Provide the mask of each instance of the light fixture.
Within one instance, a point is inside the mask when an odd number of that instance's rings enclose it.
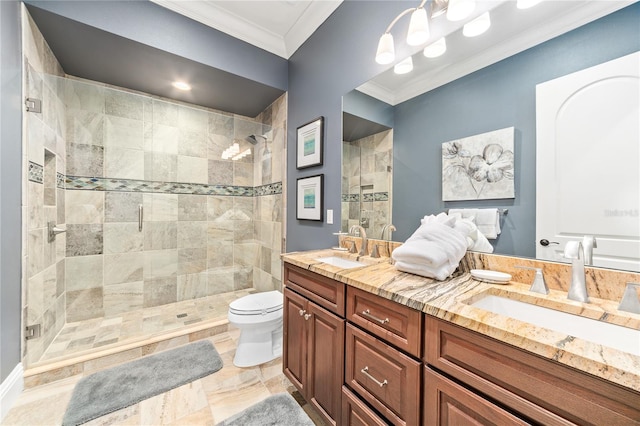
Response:
[[[191,90],[191,86],[187,83],[182,81],[174,81],[172,84],[172,86],[178,89],[183,91],[187,91]]]
[[[464,25],[463,30],[463,35],[467,37],[474,37],[482,34],[488,30],[491,24],[489,12],[486,12]]]
[[[464,19],[468,17],[475,9],[476,4],[475,0],[450,0],[447,9],[447,19],[451,21],[459,21]]]
[[[413,70],[413,65],[412,58],[413,57],[409,56],[394,66],[394,72],[397,74],[404,74],[408,73]]]
[[[423,44],[429,39],[429,25],[426,11],[423,7],[419,7],[412,12],[407,37],[407,44],[411,46],[418,46]]]
[[[395,55],[393,37],[390,33],[386,33],[381,36],[379,43],[375,59],[377,63],[385,65],[390,63],[394,61]]]
[[[433,43],[425,47],[423,53],[425,57],[430,58],[434,58],[438,57],[442,55],[446,52],[446,41],[444,36]]]
[[[541,0],[517,0],[517,1],[516,5],[518,9],[526,9],[534,6],[541,2]]]
[[[405,15],[412,13],[411,19],[407,36],[407,43],[412,46],[416,46],[426,42],[429,36],[428,18],[424,6],[427,0],[421,0],[421,3],[415,8],[409,8],[400,13],[390,24],[380,38],[375,59],[377,63],[385,65],[391,63],[395,60],[395,52],[394,48],[393,37],[390,32],[394,25]]]
[[[445,13],[446,13],[448,5],[448,0],[432,0],[431,5],[431,18],[433,19]]]

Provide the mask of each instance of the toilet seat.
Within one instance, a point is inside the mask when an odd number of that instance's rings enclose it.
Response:
[[[282,310],[283,304],[283,295],[278,291],[270,291],[268,292],[264,292],[252,294],[240,298],[230,303],[229,308],[229,312],[236,315],[264,315]]]

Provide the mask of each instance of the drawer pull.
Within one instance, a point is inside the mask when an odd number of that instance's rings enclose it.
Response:
[[[306,310],[300,309],[299,311],[299,315],[302,316],[306,313]]]
[[[379,381],[374,377],[370,374],[368,372],[368,366],[365,366],[362,370],[361,368],[361,372],[374,382],[381,387],[382,387],[388,384],[387,380],[386,379],[381,382]]]
[[[367,310],[362,311],[362,315],[363,315],[374,320],[375,321],[381,323],[379,324],[384,324],[389,323],[389,318],[381,319],[371,314],[369,309],[365,309]]]

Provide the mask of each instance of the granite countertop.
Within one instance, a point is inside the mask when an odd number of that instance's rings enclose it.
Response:
[[[477,308],[465,302],[472,302],[487,294],[508,295],[512,299],[525,301],[548,307],[561,306],[566,311],[640,330],[640,316],[617,311],[617,303],[608,300],[592,298],[588,304],[566,300],[566,293],[553,290],[546,296],[528,292],[529,285],[511,282],[507,285],[490,284],[476,280],[467,272],[443,282],[399,271],[385,258],[374,259],[326,249],[282,254],[282,258],[286,262],[388,299],[483,334],[517,347],[640,392],[640,356],[618,350]],[[326,256],[337,256],[360,261],[367,266],[350,269],[344,269],[321,262],[317,258]]]

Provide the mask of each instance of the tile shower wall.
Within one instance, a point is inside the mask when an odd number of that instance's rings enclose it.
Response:
[[[392,176],[391,169],[393,162],[393,129],[350,142],[343,142],[342,189],[342,231],[348,231],[352,225],[363,224],[369,237],[380,238],[382,229],[385,224],[391,223],[391,200]]]
[[[64,323],[113,315],[127,311],[246,288],[268,290],[281,288],[282,203],[286,115],[286,94],[254,119],[115,89],[102,84],[64,77],[64,73],[24,7],[25,95],[43,100],[43,112],[25,114],[23,205],[23,301],[24,325],[43,324],[43,338],[25,341],[22,355],[27,366],[37,361]],[[242,149],[251,148],[253,154],[238,161],[222,160],[221,153],[234,141],[238,141]],[[55,244],[46,242],[46,221],[54,221],[68,232],[58,235]],[[250,134],[267,136],[254,146],[244,139]],[[144,214],[143,229],[138,230],[138,208],[142,205]],[[51,169],[57,170],[51,184]]]
[[[253,287],[260,291],[282,290],[282,263],[280,255],[284,250],[283,229],[284,210],[283,205],[283,195],[285,177],[284,173],[285,167],[287,100],[286,94],[277,100],[257,118],[270,127],[271,131],[266,143],[258,144],[255,149],[254,174],[254,185],[256,192],[254,199],[254,235],[257,246],[257,257],[253,273]]]
[[[65,146],[66,124],[64,114],[64,94],[56,76],[64,74],[45,41],[23,6],[22,32],[24,59],[23,85],[25,97],[42,100],[42,112],[24,112],[22,205],[23,209],[22,294],[23,326],[39,324],[41,328],[41,337],[26,341],[22,348],[23,358],[29,363],[39,358],[65,323],[65,252],[66,234],[57,235],[56,241],[49,243],[47,237],[47,222],[53,222],[65,227],[64,184],[60,178],[65,172]]]
[[[278,194],[255,196],[260,193],[277,191],[277,187],[262,185],[273,183],[271,173],[263,177],[262,170],[271,170],[271,164],[263,166],[263,158],[271,163],[265,152],[265,145],[273,150],[273,129],[258,119],[254,120],[127,92],[83,81],[66,79],[67,118],[67,163],[66,196],[67,233],[66,256],[66,309],[68,322],[104,316],[247,288],[274,288],[272,275],[273,235],[280,238],[274,227],[281,227],[280,215],[272,212],[280,210],[281,200]],[[253,154],[237,161],[221,159],[222,152],[234,142],[239,143],[241,151],[251,148]],[[266,135],[267,140],[254,146],[245,139],[250,135]],[[256,218],[256,210],[261,211],[263,202],[269,210],[269,218]],[[144,216],[142,231],[138,223],[140,205]],[[257,170],[261,185],[255,185]]]

